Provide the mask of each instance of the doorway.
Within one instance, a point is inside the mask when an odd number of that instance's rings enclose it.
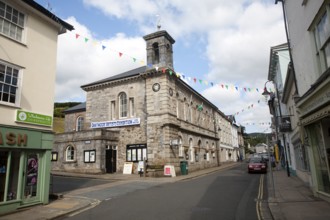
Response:
[[[116,168],[117,148],[116,146],[107,146],[106,149],[106,173],[114,173],[116,172]]]
[[[25,175],[24,180],[24,193],[23,197],[24,201],[34,200],[38,198],[38,193],[39,173],[39,169],[38,169],[40,165],[39,162],[39,157],[40,157],[39,153],[35,152],[28,152],[26,156],[25,164],[25,168],[24,175]]]

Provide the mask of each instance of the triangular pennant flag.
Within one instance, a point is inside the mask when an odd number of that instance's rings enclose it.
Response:
[[[228,89],[228,85],[226,85],[226,89]]]
[[[248,88],[249,92],[251,92],[251,90],[252,89]]]
[[[221,84],[221,87],[224,88],[224,86],[225,85]]]
[[[256,88],[256,91],[259,92],[258,88]]]
[[[119,52],[119,53],[120,58],[123,54],[124,53]]]
[[[80,35],[78,34],[76,34],[76,39],[78,39]]]
[[[199,80],[199,81],[201,85],[203,81],[200,79]]]
[[[176,75],[179,79],[180,78],[180,74],[178,73],[176,73]]]
[[[102,45],[102,49],[105,50],[106,48],[106,46]]]
[[[166,73],[166,69],[164,67],[162,70],[163,73]]]
[[[247,91],[245,87],[244,89],[245,93]]]
[[[134,63],[135,61],[136,63],[136,58],[132,58]]]
[[[185,75],[182,74],[182,78],[185,79]]]
[[[193,78],[193,80],[196,84],[196,78]]]
[[[171,76],[173,74],[171,70],[170,69],[169,73]]]
[[[203,102],[202,104],[197,106],[197,110],[200,111],[204,110],[203,109]]]
[[[86,44],[87,42],[87,41],[90,39],[86,38],[85,39]]]
[[[214,84],[213,83],[212,81],[211,84],[212,88]]]
[[[152,64],[148,64],[148,67],[151,68],[152,66]]]
[[[237,86],[235,87],[238,92],[238,87]]]
[[[157,65],[155,68],[157,72],[159,68],[159,67]]]

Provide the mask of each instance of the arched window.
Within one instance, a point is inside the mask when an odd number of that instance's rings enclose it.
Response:
[[[81,116],[79,116],[76,121],[76,131],[82,131],[83,130],[84,118]]]
[[[66,149],[66,157],[65,155],[66,161],[74,161],[75,157],[75,150],[73,146],[71,145],[69,145]]]
[[[190,155],[190,162],[194,162],[195,152],[194,154],[193,142],[191,138],[189,141]]]
[[[154,54],[153,64],[158,64],[159,62],[159,46],[157,42],[156,42],[152,44],[153,48]]]
[[[206,161],[209,161],[210,159],[210,152],[208,151],[210,151],[209,147],[209,143],[207,141],[206,144],[206,148],[205,152],[206,156],[205,154],[206,158]]]
[[[119,113],[120,115],[119,114],[120,118],[128,117],[127,116],[127,97],[126,93],[123,92],[119,94]]]

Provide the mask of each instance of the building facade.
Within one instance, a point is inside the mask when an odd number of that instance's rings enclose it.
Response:
[[[329,201],[330,195],[330,101],[330,55],[329,51],[330,45],[329,41],[330,39],[330,12],[329,1],[318,0],[312,1],[302,1],[286,0],[281,2],[284,8],[289,39],[291,56],[293,64],[294,74],[294,80],[296,80],[296,95],[293,97],[296,105],[296,112],[299,117],[299,133],[296,131],[294,142],[304,147],[302,149],[308,152],[299,151],[304,154],[298,158],[303,159],[308,155],[308,162],[302,164],[308,173],[310,168],[310,178],[308,182],[315,195],[323,198]]]
[[[62,170],[76,172],[105,173],[122,172],[126,163],[133,163],[133,172],[136,172],[139,161],[148,160],[148,165],[161,167],[165,165],[173,165],[179,175],[181,162],[187,163],[189,171],[218,166],[223,162],[229,161],[232,152],[231,121],[215,106],[183,81],[173,69],[173,55],[172,46],[175,41],[166,31],[158,31],[143,37],[146,41],[147,59],[148,65],[82,86],[82,90],[86,91],[86,103],[81,106],[81,112],[70,109],[66,112],[66,120],[72,121],[67,124],[66,132],[55,137],[54,151],[58,152],[59,160],[52,163],[53,170]],[[74,131],[78,116],[85,113],[83,130],[80,132]],[[96,137],[94,136],[96,132],[100,134]],[[90,152],[93,156],[91,162]]]
[[[54,101],[57,45],[57,35],[73,29],[71,25],[63,21],[35,2],[27,0],[18,1],[0,0],[0,110],[1,114],[0,121],[0,215],[20,208],[38,204],[48,204],[50,179],[50,161],[53,143],[52,121]]]

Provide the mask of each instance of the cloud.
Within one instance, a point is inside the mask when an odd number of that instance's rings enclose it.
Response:
[[[75,27],[75,31],[64,34],[59,36],[58,48],[57,65],[56,94],[55,100],[58,102],[71,101],[85,101],[85,92],[79,87],[82,85],[106,78],[141,66],[141,61],[145,62],[146,53],[145,48],[145,40],[141,37],[127,37],[122,32],[113,37],[108,39],[98,39],[94,37],[91,31],[77,21],[73,16],[65,20]],[[76,38],[77,32],[80,36]],[[85,43],[85,38],[89,40]],[[119,56],[119,52],[124,55]],[[104,50],[102,46],[106,46]],[[136,58],[135,63],[133,58]]]
[[[223,0],[191,0],[188,5],[187,0],[163,0],[159,1],[151,0],[84,0],[85,6],[94,10],[98,10],[110,18],[135,23],[141,32],[140,36],[128,37],[122,32],[109,39],[96,39],[92,32],[72,17],[66,21],[74,25],[76,30],[91,39],[111,46],[103,52],[100,45],[95,46],[92,42],[86,43],[81,39],[77,39],[71,34],[65,34],[59,37],[58,75],[56,97],[56,101],[77,100],[83,100],[84,95],[79,86],[140,66],[138,63],[132,62],[128,56],[119,58],[115,51],[120,51],[135,56],[139,59],[145,59],[145,43],[142,36],[155,31],[157,20],[161,18],[162,29],[167,30],[178,42],[182,42],[187,49],[196,45],[200,40],[206,47],[199,50],[204,54],[198,54],[207,64],[210,68],[197,77],[216,83],[231,84],[243,87],[250,87],[262,89],[268,75],[269,55],[270,47],[286,42],[281,7],[263,0],[237,0],[233,1]],[[203,88],[200,92],[226,114],[232,114],[240,112],[236,117],[244,123],[261,121],[265,122],[270,120],[268,106],[264,103],[258,103],[259,100],[264,100],[260,93],[254,92],[239,92],[232,90],[225,91],[217,86]],[[255,104],[253,108],[247,109],[251,104]]]

